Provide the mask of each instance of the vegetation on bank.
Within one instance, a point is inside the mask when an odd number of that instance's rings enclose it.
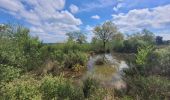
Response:
[[[168,100],[170,97],[170,52],[170,47],[168,46],[160,47],[161,40],[157,37],[151,32],[145,29],[138,33],[136,33],[126,37],[118,31],[117,27],[111,22],[107,22],[102,25],[94,27],[95,38],[94,36],[91,43],[87,43],[85,34],[81,32],[73,32],[67,33],[68,39],[66,43],[56,44],[51,45],[42,43],[37,37],[33,37],[29,35],[29,30],[21,26],[15,25],[5,25],[0,27],[0,99],[5,100],[26,100],[24,99],[33,100],[65,100],[85,100],[83,99],[92,100],[104,100],[102,99],[111,100],[115,99],[126,100]],[[104,53],[106,52],[131,53],[135,54],[135,56],[131,58],[126,60],[129,65],[129,68],[124,70],[123,79],[127,85],[126,89],[122,89],[118,90],[105,87],[101,86],[100,81],[92,77],[89,77],[84,80],[80,79],[81,75],[86,72],[87,68],[87,62],[90,55],[94,55],[96,53]],[[101,58],[96,64],[104,64]]]

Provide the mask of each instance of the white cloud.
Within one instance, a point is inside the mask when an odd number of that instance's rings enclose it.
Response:
[[[86,37],[87,35],[87,41],[90,42],[91,42],[92,38],[95,36],[93,32],[93,28],[95,27],[88,25],[86,25],[85,30],[86,34],[87,33]]]
[[[162,36],[163,38],[163,40],[170,40],[170,32],[169,34],[167,33],[158,33],[160,34],[156,34],[156,36]]]
[[[122,3],[118,3],[117,5],[113,7],[113,10],[117,12],[121,7],[123,7],[124,4]]]
[[[41,37],[39,38],[45,42],[49,42],[64,41],[61,39],[65,38],[65,33],[71,30],[79,30],[79,25],[83,23],[82,22],[80,19],[74,17],[69,11],[65,10],[63,10],[65,5],[65,0],[23,0],[1,0],[0,3],[0,10],[1,10],[14,16],[19,19],[21,19],[23,20],[31,25],[30,30],[31,28],[31,34],[37,36]]]
[[[153,8],[137,9],[131,10],[127,13],[120,13],[116,15],[117,14],[112,15],[113,17],[113,22],[119,27],[121,31],[126,32],[138,31],[144,28],[151,29],[161,29],[170,28],[170,5],[163,5],[165,6],[161,6]]]
[[[80,9],[80,12],[86,11],[86,12],[94,10],[99,8],[103,8],[113,6],[119,1],[111,0],[93,0],[95,1],[90,1],[90,3],[86,3],[83,5],[82,6]]]
[[[75,5],[71,4],[70,7],[70,11],[74,14],[78,12],[79,8]]]
[[[93,29],[93,27],[89,25],[86,25],[86,26],[85,30],[89,32],[90,30],[90,33]]]
[[[96,19],[100,19],[100,16],[96,15],[92,16],[91,17],[91,18]]]

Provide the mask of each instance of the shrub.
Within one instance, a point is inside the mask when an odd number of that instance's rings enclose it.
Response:
[[[119,52],[123,52],[124,45],[123,40],[114,40],[113,43],[113,47],[112,47],[114,51]]]
[[[85,80],[84,80],[83,84],[83,88],[84,96],[87,98],[93,95],[93,93],[94,95],[96,91],[99,87],[99,83],[97,82],[98,81],[92,78],[89,78],[89,77]]]
[[[55,50],[52,54],[53,58],[59,62],[60,62],[61,64],[64,59],[64,55],[63,57],[64,53],[62,50]]]
[[[105,59],[103,58],[98,58],[95,62],[96,65],[103,65],[105,63]]]
[[[2,32],[0,32],[0,35],[2,35],[2,37],[0,37],[0,44],[1,42],[0,49],[0,59],[1,59],[0,63],[2,64],[11,65],[15,67],[20,67],[24,69],[26,71],[28,71],[38,67],[42,64],[43,61],[41,61],[40,54],[41,43],[38,39],[38,38],[31,37],[29,34],[29,30],[28,29],[21,26],[10,26],[6,28],[6,31]]]
[[[2,96],[1,96],[2,98],[0,99],[5,100],[40,100],[41,98],[41,96],[38,89],[39,85],[38,81],[37,81],[32,78],[29,77],[31,76],[28,76],[24,77],[26,76],[22,77],[21,79],[17,79],[11,82],[7,83],[5,83],[3,87],[1,89]]]
[[[157,74],[169,76],[170,74],[170,67],[169,69],[170,63],[170,54],[169,50],[170,52],[170,47],[168,47],[166,48],[158,49],[153,52],[152,54],[154,55],[152,58],[151,57],[152,61],[154,68],[153,66],[152,70],[155,70],[155,74]]]
[[[167,78],[156,76],[152,76],[146,77],[138,76],[136,77],[130,77],[126,79],[126,81],[129,87],[128,89],[128,91],[129,89],[128,94],[131,96],[135,99],[152,100],[164,100],[168,99],[169,96],[170,82]]]
[[[87,57],[86,54],[78,51],[74,51],[76,52],[69,52],[69,53],[64,55],[64,66],[67,68],[71,68],[75,66],[73,65],[79,64],[83,66],[85,66],[87,61]]]
[[[47,76],[43,78],[42,82],[41,87],[40,87],[43,99],[46,100],[57,99],[61,100],[65,99],[76,100],[82,100],[83,98],[83,93],[79,88],[75,88],[70,82],[70,81],[63,78],[62,76],[58,77]]]
[[[9,82],[15,79],[15,78],[19,78],[20,77],[21,69],[17,68],[15,68],[12,66],[0,64],[0,82]]]
[[[0,60],[1,58],[0,63],[3,64],[15,66],[16,66],[20,67],[25,65],[24,64],[26,63],[26,58],[23,53],[19,46],[18,46],[16,42],[8,38],[1,38],[0,41]]]
[[[75,64],[72,69],[73,69],[73,71],[78,73],[84,70],[85,68],[86,67],[79,64]]]
[[[111,89],[111,91],[107,89],[103,88],[97,88],[99,89],[95,89],[97,90],[93,92],[88,99],[89,100],[115,100],[115,97],[114,99],[113,93],[108,93],[113,91]]]
[[[67,54],[70,52],[80,51],[80,45],[76,43],[76,42],[72,40],[68,40],[67,43],[64,44],[63,52]]]
[[[121,100],[135,100],[131,97],[129,96],[125,96],[120,99]]]
[[[140,47],[139,46],[138,51],[136,55],[136,63],[139,65],[144,65],[148,63],[148,60],[149,56],[153,50],[153,47],[151,46],[143,46],[145,47]]]

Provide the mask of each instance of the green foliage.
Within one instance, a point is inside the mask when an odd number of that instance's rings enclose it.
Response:
[[[155,37],[154,33],[153,33],[150,31],[146,29],[143,29],[140,34],[141,34],[141,38],[145,41],[146,41],[150,44],[154,44],[156,41],[155,42]]]
[[[20,77],[21,69],[17,68],[15,68],[12,66],[0,64],[0,83],[3,82],[9,82],[15,79]]]
[[[120,99],[121,100],[135,100],[131,97],[129,96],[125,96]]]
[[[134,99],[151,100],[164,100],[168,99],[170,86],[170,81],[166,78],[157,76],[153,76],[145,77],[138,76],[136,77],[130,77],[126,79],[126,81],[129,86],[129,90],[128,94],[134,98]]]
[[[69,51],[67,55],[66,53],[64,56],[64,66],[67,68],[72,68],[74,65],[79,64],[83,66],[85,66],[87,61],[87,57],[85,53],[77,51],[73,52]]]
[[[78,73],[84,70],[85,68],[86,67],[79,64],[75,64],[72,69],[73,69],[73,71]]]
[[[103,65],[107,62],[103,59],[105,58],[98,58],[95,62],[96,65]]]
[[[123,35],[122,37],[120,33],[117,35],[113,37],[113,50],[117,51],[118,52],[134,53],[138,52],[137,51],[137,47],[138,48],[142,46],[152,45],[155,44],[155,37],[153,33],[145,29],[143,30],[142,31],[131,35],[127,37],[127,40],[123,40]]]
[[[99,26],[97,26],[94,28],[94,32],[97,39],[102,41],[102,48],[105,54],[106,48],[106,44],[110,41],[111,41],[112,38],[114,34],[115,34],[119,31],[118,30],[115,24],[110,21],[106,21],[105,23]]]
[[[69,37],[69,40],[71,40],[75,41],[80,44],[87,42],[86,41],[86,36],[84,35],[85,34],[79,31],[73,31],[75,32],[70,32],[65,34]]]
[[[114,51],[119,52],[123,52],[124,44],[124,40],[113,40],[113,47],[112,47]]]
[[[169,54],[169,50],[168,46],[167,48],[158,49],[154,50],[152,46],[146,46],[138,49],[138,52],[136,56],[136,64],[131,64],[129,68],[124,71],[125,73],[124,79],[128,85],[128,91],[126,95],[133,97],[133,99],[152,100],[168,100],[169,96],[170,82],[168,78],[169,78],[169,73],[170,71],[168,69],[170,60],[169,59],[170,55]],[[160,76],[155,76],[157,75],[162,75]]]
[[[92,78],[86,78],[88,79],[84,80],[83,84],[84,84],[83,88],[84,96],[87,98],[93,95],[93,93],[94,95],[96,91],[99,87],[99,83],[97,82],[98,81]]]
[[[124,41],[124,46],[123,51],[129,53],[136,53],[137,52],[137,48],[139,48],[139,47],[148,45],[149,44],[145,41],[137,38],[131,38],[129,39]]]
[[[136,55],[136,63],[139,65],[144,65],[148,63],[148,58],[149,54],[153,51],[153,47],[151,46],[143,46],[145,47],[140,47],[139,46],[138,51]]]
[[[170,74],[170,68],[169,70],[170,62],[170,54],[169,50],[170,52],[170,47],[165,47],[167,48],[156,49],[152,54],[153,57],[152,58],[151,63],[153,63],[153,67],[154,66],[152,70],[155,70],[155,74],[157,74],[169,76]]]
[[[41,94],[40,96],[39,91],[38,89],[39,85],[38,81],[34,80],[34,79],[27,76],[25,77],[24,75],[21,79],[17,79],[11,82],[7,83],[5,83],[3,87],[2,86],[1,91],[2,95],[0,99],[5,100],[41,100]]]
[[[43,78],[41,86],[41,90],[42,96],[44,100],[52,100],[50,99],[58,100],[56,99],[62,100],[66,99],[73,100],[82,100],[83,98],[83,92],[79,89],[74,87],[69,80],[64,79],[62,76],[58,77],[47,76]]]
[[[17,45],[15,41],[14,41],[9,38],[4,38],[0,37],[0,63],[3,64],[11,65],[16,66],[20,66],[18,67],[24,66],[25,61],[26,63],[26,58],[23,53],[21,49],[20,50],[19,45]]]
[[[7,31],[0,32],[0,33],[2,37],[0,37],[1,44],[0,47],[0,63],[3,64],[11,65],[16,67],[20,67],[24,69],[25,70],[31,70],[35,68],[40,66],[42,62],[40,59],[40,53],[39,48],[41,47],[41,43],[38,40],[38,38],[34,38],[29,35],[29,30],[21,26],[10,26],[5,30]]]
[[[110,52],[110,51],[112,47],[112,42],[107,42],[105,45],[105,50],[104,52],[103,45],[102,41],[96,38],[93,38],[92,41],[91,46],[91,50],[92,50],[97,53],[99,53]]]

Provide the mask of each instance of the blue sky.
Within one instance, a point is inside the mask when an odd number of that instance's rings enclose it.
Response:
[[[170,0],[0,0],[0,24],[7,23],[18,23],[23,25],[29,28],[31,36],[37,36],[44,42],[51,43],[58,42],[62,42],[66,41],[65,33],[72,31],[80,30],[86,33],[87,37],[89,42],[93,36],[92,30],[95,25],[101,24],[106,21],[110,20],[114,22],[122,33],[127,34],[131,34],[135,32],[139,31],[144,28],[150,30],[156,34],[164,37],[165,40],[170,39]]]

